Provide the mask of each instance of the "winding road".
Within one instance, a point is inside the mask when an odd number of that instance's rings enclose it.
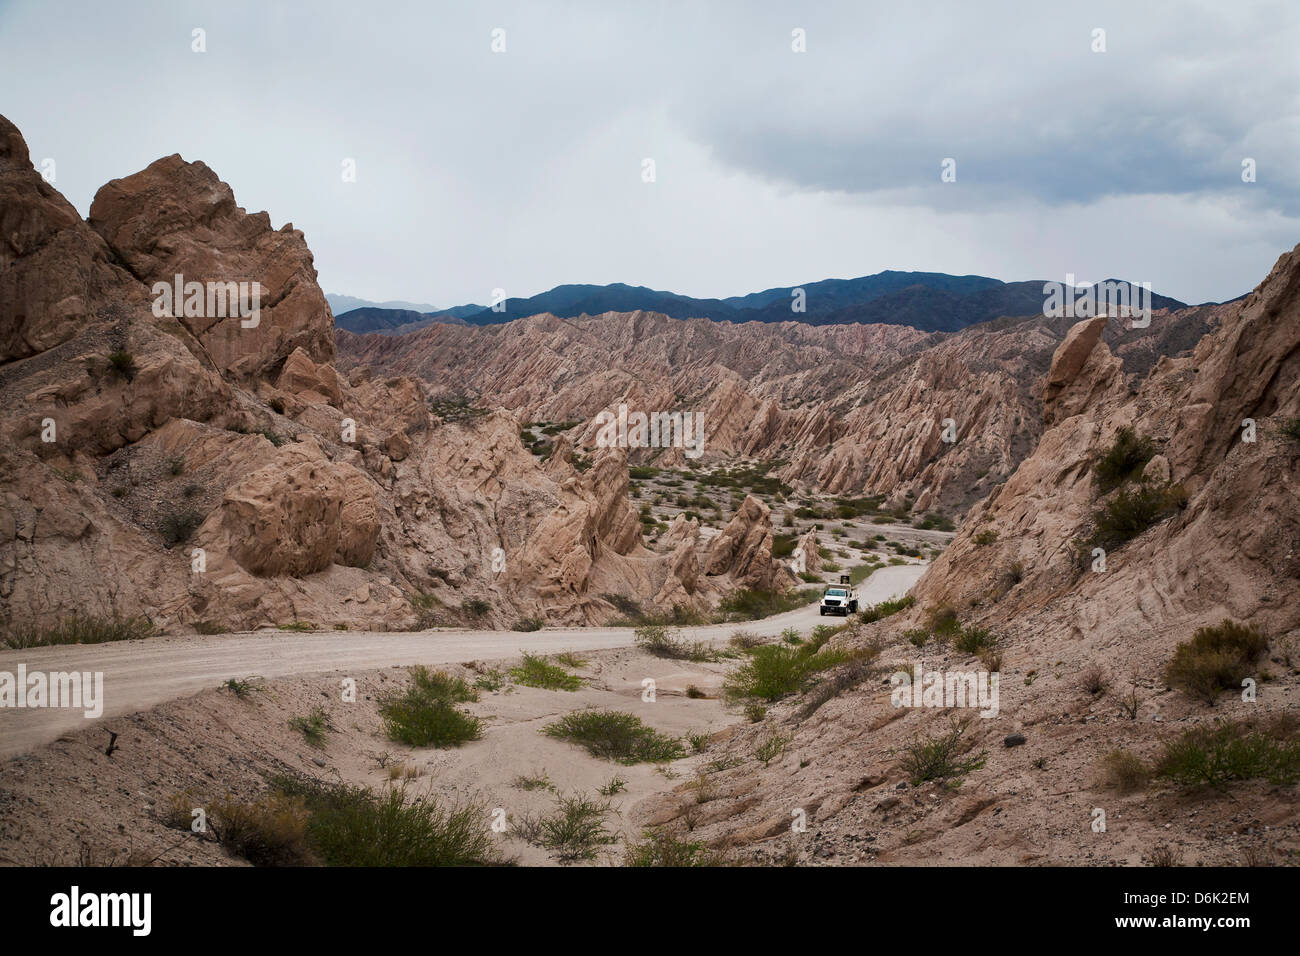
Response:
[[[187,635],[96,645],[69,645],[0,651],[0,672],[16,673],[21,663],[28,672],[103,672],[104,704],[101,720],[148,709],[166,701],[213,689],[232,677],[280,677],[419,664],[441,664],[509,658],[525,650],[547,654],[567,650],[598,650],[632,646],[632,628],[572,627],[529,632],[447,629],[419,632],[297,632],[269,631],[209,636]],[[66,708],[0,708],[0,759],[23,753],[87,725],[82,710]],[[774,637],[790,626],[805,631],[824,621],[815,604],[758,621],[682,628],[683,636],[691,640],[722,641],[739,629]],[[861,607],[904,594],[927,569],[923,564],[882,567],[858,588]]]

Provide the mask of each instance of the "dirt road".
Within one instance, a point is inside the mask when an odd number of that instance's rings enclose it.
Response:
[[[448,629],[422,632],[298,632],[264,631],[244,634],[163,637],[100,645],[75,645],[0,651],[0,671],[15,673],[20,663],[29,672],[103,672],[104,686],[103,719],[148,709],[161,703],[216,687],[230,678],[262,677],[270,678],[344,670],[502,659],[518,655],[523,650],[544,654],[567,650],[598,650],[632,645],[634,632],[630,628],[574,627],[522,632]],[[0,760],[21,753],[88,725],[83,711],[66,708],[4,708],[0,708]],[[683,635],[691,640],[725,640],[739,628],[772,637],[791,626],[806,632],[818,623],[833,622],[839,618],[820,618],[815,605],[754,622],[683,628]],[[924,564],[882,567],[858,588],[862,606],[904,594],[925,570]]]

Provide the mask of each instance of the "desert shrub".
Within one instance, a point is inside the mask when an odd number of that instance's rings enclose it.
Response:
[[[711,849],[702,841],[690,841],[681,839],[665,831],[644,830],[640,841],[628,841],[622,865],[630,867],[702,867],[726,865],[727,860],[723,854]]]
[[[167,466],[169,473],[173,476],[179,476],[184,471],[185,461],[182,456],[171,456],[166,461]]]
[[[295,716],[288,721],[289,727],[301,733],[308,744],[314,747],[323,747],[327,730],[331,729],[328,715],[323,708],[317,707],[307,716]]]
[[[835,629],[819,632],[816,628],[809,642],[794,646],[783,644],[760,645],[751,650],[747,661],[730,673],[724,681],[723,693],[730,700],[758,699],[771,702],[801,691],[812,677],[819,672],[836,666],[855,656],[847,650],[822,648]]]
[[[887,600],[867,607],[860,612],[859,619],[865,623],[871,623],[885,618],[910,608],[915,604],[915,598],[909,595],[900,598]]]
[[[716,654],[708,643],[703,641],[688,642],[681,639],[677,632],[662,624],[648,624],[635,628],[635,644],[651,654],[664,658],[703,661],[716,659]]]
[[[619,711],[605,710],[582,710],[565,715],[545,728],[544,733],[554,738],[566,740],[581,746],[594,756],[627,764],[642,762],[666,762],[685,756],[685,749],[678,740],[666,736],[645,725],[634,715]]]
[[[202,522],[202,517],[194,508],[183,508],[167,513],[161,520],[159,530],[164,542],[168,548],[187,541]]]
[[[951,605],[941,604],[926,610],[926,625],[931,634],[942,641],[960,634],[961,626],[957,611]]]
[[[1134,488],[1121,490],[1093,513],[1093,531],[1079,550],[1085,554],[1095,547],[1111,550],[1136,537],[1161,520],[1183,507],[1186,502],[1186,494],[1180,486],[1143,483]]]
[[[474,803],[445,803],[429,798],[408,799],[402,787],[395,787],[378,794],[368,788],[281,776],[271,782],[284,797],[299,801],[307,808],[306,841],[316,856],[330,866],[382,867],[499,865],[506,862],[497,851],[490,829],[484,825],[487,809]]]
[[[755,757],[767,767],[771,762],[784,753],[791,740],[789,736],[773,733],[763,739],[758,745],[755,751]]]
[[[203,807],[203,803],[190,789],[173,794],[159,801],[155,809],[156,818],[167,828],[190,831],[194,820],[193,810]]]
[[[135,377],[137,370],[132,353],[121,349],[111,352],[107,357],[107,367],[110,372],[129,381]]]
[[[485,614],[490,610],[491,606],[489,602],[480,598],[471,598],[463,601],[461,607],[462,611],[466,614],[473,617],[480,617]]]
[[[1131,427],[1126,426],[1119,429],[1111,445],[1094,464],[1094,470],[1102,493],[1107,493],[1138,475],[1155,454],[1155,448],[1149,439],[1137,435]]]
[[[993,648],[998,642],[998,636],[987,629],[972,625],[966,625],[957,632],[954,638],[954,648],[962,653],[977,654],[984,650]]]
[[[972,748],[972,743],[963,737],[970,724],[970,720],[953,723],[948,732],[929,738],[916,737],[903,748],[901,767],[908,775],[913,786],[929,780],[947,780],[959,778],[983,766],[986,758],[983,751],[972,757],[966,756]]]
[[[1300,418],[1281,418],[1278,423],[1278,431],[1281,436],[1292,441],[1300,442]]]
[[[559,859],[564,862],[593,859],[600,847],[614,843],[616,837],[606,828],[605,818],[611,808],[609,800],[597,801],[580,795],[564,796],[557,796],[554,810],[528,828],[533,842],[556,853]]]
[[[764,639],[748,631],[739,630],[733,633],[728,642],[731,647],[740,650],[748,650],[758,646],[764,643]]]
[[[1178,739],[1167,743],[1153,770],[1156,775],[1184,785],[1202,785],[1221,786],[1231,781],[1263,779],[1274,785],[1290,785],[1300,781],[1300,740],[1294,719],[1285,716],[1269,726],[1254,722],[1221,722],[1211,727],[1200,727],[1187,731]]]
[[[982,547],[990,545],[996,542],[998,538],[998,532],[991,529],[986,529],[973,536],[972,540],[978,546]]]
[[[879,646],[873,644],[856,652],[854,656],[830,672],[825,679],[819,681],[808,691],[806,699],[800,710],[800,715],[805,718],[811,715],[827,702],[878,675],[879,671],[876,662],[881,650]]]
[[[580,676],[570,673],[561,666],[548,661],[545,656],[525,652],[520,664],[510,669],[510,676],[515,683],[536,688],[550,690],[576,691],[582,687],[584,681]]]
[[[1149,772],[1143,761],[1130,751],[1121,749],[1114,749],[1102,759],[1104,781],[1106,785],[1123,793],[1131,793],[1144,787],[1149,777]]]
[[[383,695],[379,702],[379,711],[386,736],[391,740],[418,747],[432,746],[441,748],[456,746],[481,737],[482,727],[479,719],[455,707],[455,703],[476,700],[477,692],[462,680],[440,671],[432,672],[418,666],[410,669],[412,681],[404,691]]]
[[[228,795],[212,804],[209,822],[212,832],[227,852],[244,859],[256,866],[285,866],[308,865],[315,862],[307,840],[308,810],[300,797],[278,792],[270,792],[246,803]]]
[[[752,589],[737,590],[726,596],[719,605],[719,611],[723,621],[733,621],[754,620],[800,608],[812,602],[821,593],[816,589],[809,588],[782,592]]]
[[[1081,690],[1093,697],[1102,696],[1109,688],[1110,680],[1103,668],[1099,665],[1094,664],[1085,668],[1079,675],[1078,684]]]
[[[148,638],[156,632],[153,625],[145,616],[122,617],[116,614],[107,616],[75,614],[48,625],[26,624],[7,627],[0,635],[0,647],[8,649],[23,649],[35,647],[72,644],[94,644]]]
[[[1250,674],[1256,661],[1268,648],[1267,638],[1254,628],[1225,619],[1220,625],[1198,629],[1190,641],[1180,643],[1166,669],[1165,679],[1170,685],[1213,705],[1221,691],[1240,687],[1242,680]]]
[[[539,617],[525,617],[517,621],[513,629],[518,632],[531,632],[539,630],[543,628],[545,624],[544,620]]]

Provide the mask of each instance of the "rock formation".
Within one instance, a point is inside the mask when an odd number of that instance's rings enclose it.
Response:
[[[146,616],[163,627],[243,628],[306,621],[322,627],[401,628],[436,622],[507,626],[525,616],[569,624],[602,620],[612,612],[604,594],[623,595],[660,610],[709,608],[726,590],[763,577],[758,556],[745,552],[741,569],[715,562],[712,578],[700,576],[699,529],[680,529],[672,553],[653,553],[642,546],[639,516],[628,500],[627,456],[610,448],[579,472],[562,442],[544,463],[521,445],[517,417],[482,405],[435,402],[461,374],[433,384],[349,364],[346,377],[336,372],[332,321],[302,232],[237,207],[232,190],[207,167],[172,155],[99,190],[88,223],[35,171],[19,131],[0,117],[0,211],[6,237],[0,255],[0,572],[0,624],[49,623],[72,614]],[[158,308],[154,283],[173,284],[178,273],[186,283],[257,283],[261,293],[259,321],[174,294],[170,308]]]

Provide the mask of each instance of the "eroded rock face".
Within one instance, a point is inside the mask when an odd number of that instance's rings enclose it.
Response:
[[[506,626],[527,615],[553,622],[592,623],[611,613],[601,594],[616,593],[661,609],[681,602],[699,610],[718,600],[719,588],[698,580],[698,526],[672,555],[647,552],[628,493],[627,455],[615,449],[589,457],[590,467],[580,473],[564,443],[543,463],[520,444],[518,418],[479,407],[434,407],[427,384],[353,368],[345,380],[333,369],[332,323],[300,232],[271,230],[265,214],[246,215],[211,169],[171,156],[101,190],[92,209],[93,229],[31,168],[21,135],[0,120],[0,190],[5,200],[3,333],[9,358],[46,352],[38,362],[12,362],[0,369],[6,405],[0,412],[0,591],[7,623],[48,622],[75,612],[147,616],[160,625],[247,628],[299,620],[369,629],[404,628],[421,621],[416,608],[443,608],[443,623],[464,623],[461,607],[470,598],[487,604],[477,626]],[[202,316],[153,314],[150,282],[170,280],[177,270],[191,280],[256,279],[267,287],[260,326],[251,332]],[[131,268],[113,266],[114,252]]]
[[[202,162],[189,163],[176,154],[156,161],[140,172],[108,183],[98,191],[90,209],[89,223],[155,298],[154,283],[173,286],[178,273],[185,281],[205,284],[204,307],[197,315],[172,295],[171,312],[199,340],[219,369],[240,379],[272,374],[300,347],[313,362],[330,363],[334,358],[333,316],[316,282],[316,272],[302,232],[289,225],[275,231],[266,212],[250,214],[236,204],[232,189]],[[247,327],[253,320],[230,315],[230,305],[220,309],[207,301],[206,283],[260,283],[259,314],[256,327]]]
[[[329,462],[312,439],[278,450],[271,462],[226,491],[219,514],[220,527],[229,538],[228,550],[243,568],[258,576],[302,576],[324,570],[332,563],[363,568],[372,558],[379,530],[374,494],[367,477],[353,466]]]
[[[100,237],[83,222],[74,208],[33,168],[25,141],[14,125],[0,115],[0,362],[31,356],[65,342],[94,320],[96,310],[113,303],[139,305],[144,297],[128,274],[113,263],[111,253]]]
[[[1056,351],[1071,330],[1071,320],[1036,317],[978,325],[946,337],[897,326],[811,326],[789,323],[731,325],[635,312],[562,320],[544,314],[492,327],[438,326],[403,336],[338,334],[342,367],[364,362],[478,394],[529,421],[581,421],[568,435],[581,452],[595,448],[600,411],[692,411],[703,424],[702,462],[731,461],[738,457],[785,461],[773,474],[787,483],[845,495],[881,495],[896,503],[910,494],[922,508],[961,509],[990,493],[1033,447],[1043,428],[1043,386]],[[1175,314],[1156,312],[1148,332],[1138,335],[1120,320],[1091,327],[1122,367],[1105,386],[1121,387],[1147,372],[1163,356],[1185,352],[1217,318],[1215,310],[1187,309]],[[632,462],[679,468],[687,461],[688,449],[676,446],[630,450]],[[1092,350],[1077,331],[1058,373]],[[944,442],[945,422],[951,422],[958,441]],[[1072,391],[1056,404],[1088,400]]]
[[[793,575],[782,563],[772,556],[773,538],[769,507],[755,496],[747,495],[735,515],[711,545],[705,569],[707,575],[730,574],[737,582],[746,587],[759,589],[782,590],[793,584]]]

